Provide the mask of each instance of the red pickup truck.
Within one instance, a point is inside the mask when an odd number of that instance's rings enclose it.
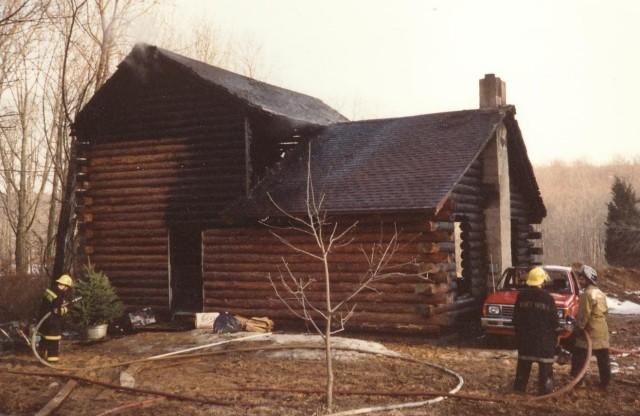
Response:
[[[512,321],[515,302],[518,292],[526,287],[527,276],[530,268],[516,267],[509,267],[503,273],[500,279],[496,284],[493,293],[489,294],[484,303],[482,310],[481,325],[485,334],[490,335],[515,335]],[[570,336],[573,329],[572,319],[577,315],[578,308],[579,286],[576,275],[571,267],[548,265],[541,266],[549,276],[549,280],[543,284],[543,288],[551,294],[555,301],[560,324],[564,329],[560,334],[560,338],[566,338]]]

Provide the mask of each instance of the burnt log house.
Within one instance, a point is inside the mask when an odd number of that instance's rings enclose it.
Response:
[[[324,209],[340,224],[358,223],[351,235],[354,242],[335,251],[331,257],[332,288],[337,298],[350,291],[369,267],[360,251],[398,232],[400,247],[391,261],[404,273],[376,284],[376,291],[363,292],[357,299],[357,311],[348,328],[443,334],[462,321],[476,319],[492,275],[512,264],[537,264],[541,252],[536,224],[540,224],[546,213],[515,116],[515,108],[504,101],[504,82],[490,74],[480,81],[480,109],[399,118],[351,122],[317,99],[267,84],[148,45],[137,45],[80,113],[73,124],[76,146],[70,172],[78,231],[76,251],[72,255],[76,266],[90,261],[109,276],[123,302],[131,309],[150,307],[165,317],[177,312],[225,311],[246,316],[270,316],[277,324],[297,321],[276,297],[266,275],[277,275],[284,258],[293,272],[314,278],[322,275],[322,266],[284,247],[259,220],[278,221],[283,216],[271,199],[289,214],[305,215],[306,178],[310,174],[318,193],[324,195]],[[301,245],[309,244],[299,233],[283,229],[284,236]],[[310,286],[308,297],[322,300],[323,293],[319,285]]]

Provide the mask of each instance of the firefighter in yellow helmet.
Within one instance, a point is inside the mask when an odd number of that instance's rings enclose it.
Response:
[[[62,316],[66,314],[68,310],[66,303],[67,298],[73,285],[73,279],[67,274],[63,274],[53,283],[51,287],[45,290],[41,305],[39,319],[42,319],[47,313],[51,313],[49,317],[43,322],[40,328],[39,333],[41,340],[39,344],[39,355],[48,362],[56,364],[59,360],[59,344],[61,339],[62,321]]]
[[[555,302],[552,296],[541,287],[550,280],[544,268],[536,267],[529,272],[526,284],[528,288],[519,292],[517,296],[514,308],[513,322],[516,334],[518,357],[514,386],[514,390],[525,393],[533,362],[537,363],[539,372],[538,381],[538,395],[550,394],[553,390],[553,367],[559,320],[557,315]]]

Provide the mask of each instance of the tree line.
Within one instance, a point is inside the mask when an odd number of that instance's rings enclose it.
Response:
[[[0,239],[4,243],[0,248],[0,272],[24,274],[50,274],[54,259],[58,218],[64,193],[72,141],[70,126],[78,112],[104,83],[137,41],[131,33],[143,21],[153,27],[157,45],[208,63],[227,68],[248,76],[257,77],[261,69],[261,48],[249,40],[238,42],[217,32],[214,24],[203,19],[192,23],[186,33],[177,31],[171,20],[171,2],[159,0],[3,0],[0,4]]]
[[[618,218],[609,218],[611,204],[616,205],[614,196],[620,194],[622,187],[627,191],[640,188],[640,157],[630,160],[616,158],[607,164],[595,165],[584,161],[568,162],[557,161],[533,167],[548,214],[541,225],[544,254],[543,261],[549,263],[568,265],[574,262],[581,262],[599,267],[610,266],[622,266],[617,257],[617,253],[629,256],[629,251],[621,251],[621,244],[615,247],[607,243],[607,234],[611,232],[609,226],[615,227],[620,225]],[[634,248],[637,254],[640,245],[636,244]],[[607,246],[611,252],[607,255]]]
[[[143,18],[151,24],[158,33],[155,44],[193,58],[255,78],[266,78],[260,46],[249,40],[240,42],[218,32],[214,23],[204,20],[194,22],[184,34],[170,20],[171,8],[162,0],[4,0],[0,5],[0,240],[0,272],[25,274],[30,273],[49,274],[52,268],[59,214],[63,198],[71,145],[70,126],[79,111],[108,78],[137,41],[131,34],[131,28]],[[534,167],[548,215],[541,225],[545,262],[564,264],[579,261],[599,266],[607,265],[606,247],[608,205],[612,200],[611,189],[617,176],[637,190],[640,185],[638,172],[640,160],[617,159],[606,165],[593,165],[583,161],[570,163],[559,161]]]

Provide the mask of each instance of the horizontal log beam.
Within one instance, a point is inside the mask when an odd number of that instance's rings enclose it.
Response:
[[[203,273],[203,280],[206,282],[223,282],[227,281],[242,282],[252,282],[263,283],[268,281],[270,276],[275,280],[279,280],[280,276],[289,277],[283,269],[275,269],[261,271],[225,272],[205,270]],[[357,273],[340,271],[339,269],[330,270],[330,281],[335,282],[359,284],[368,274],[364,272]],[[372,284],[373,287],[382,282],[387,284],[398,283],[419,283],[423,281],[417,274],[397,274],[383,278]],[[313,279],[317,281],[324,281],[324,271],[322,267],[318,267],[315,273],[308,272],[300,273],[293,271],[294,274],[301,274],[296,278]]]
[[[143,241],[138,245],[112,245],[114,246],[100,245],[96,246],[92,245],[84,245],[84,251],[86,254],[103,255],[139,255],[144,256],[149,255],[153,255],[157,256],[161,255],[166,256],[167,252],[167,245],[149,245]]]
[[[268,281],[260,282],[220,281],[206,281],[204,284],[205,290],[214,292],[228,290],[249,292],[256,291],[261,292],[261,291],[273,293],[273,287]],[[371,286],[381,293],[398,293],[415,294],[415,284],[407,283],[396,283],[392,284],[384,282],[378,282]],[[358,286],[357,284],[350,282],[331,282],[331,289],[332,293],[353,293]],[[310,293],[315,292],[324,294],[324,284],[319,280],[310,284],[307,289]],[[279,289],[283,287],[278,284]]]
[[[278,255],[277,254],[259,253],[252,254],[246,253],[213,253],[207,253],[207,262],[212,263],[249,263],[280,264],[284,261],[288,263],[306,263],[310,261],[321,261],[304,254]],[[448,259],[449,256],[445,253],[416,254],[412,253],[400,253],[396,252],[391,259],[392,264],[397,264],[427,261],[435,259]],[[329,253],[329,262],[340,264],[347,263],[366,264],[365,256],[361,253]]]
[[[418,263],[418,269],[419,273],[429,273],[448,272],[455,271],[457,265],[453,262],[441,263]]]
[[[102,158],[91,155],[89,167],[91,172],[96,168],[104,166],[124,166],[128,165],[137,166],[154,163],[161,163],[176,160],[189,160],[198,159],[211,161],[211,159],[216,159],[222,161],[223,163],[234,159],[240,161],[244,160],[244,148],[238,147],[236,148],[218,149],[213,152],[209,152],[195,153],[190,150],[185,150],[172,153],[150,153],[134,155],[129,154],[120,156],[106,157]],[[205,157],[208,153],[209,157]]]
[[[93,236],[89,238],[100,239],[109,239],[113,238],[125,240],[129,238],[133,239],[140,238],[147,238],[152,240],[164,238],[166,241],[167,235],[167,230],[163,223],[163,227],[155,228],[150,228],[116,229],[118,228],[110,229],[93,230]]]
[[[417,284],[415,290],[417,294],[431,294],[446,293],[455,290],[457,285],[454,281],[449,283],[427,283]]]
[[[450,242],[440,242],[436,243],[428,242],[423,242],[418,244],[417,248],[418,252],[423,254],[430,253],[437,253],[441,252],[446,253],[455,253],[455,247],[454,243]]]
[[[206,256],[205,261],[203,266],[205,271],[227,272],[254,272],[277,271],[278,267],[274,269],[274,263],[263,264],[243,263],[209,263]],[[294,263],[289,265],[290,270],[294,273],[323,273],[323,266],[321,262],[315,263]],[[367,269],[360,263],[343,263],[330,265],[332,271],[338,270],[344,272],[364,273]],[[416,265],[404,265],[393,269],[398,272],[413,273],[418,273]]]
[[[403,315],[407,319],[415,320],[417,316],[428,317],[423,312],[430,313],[428,308],[423,308],[419,311],[415,303],[407,302],[399,303],[387,302],[383,303],[377,302],[355,301],[348,306],[355,307],[355,315],[369,314],[371,315],[375,314],[380,315],[377,320],[389,319],[388,315],[390,310],[393,316]],[[214,304],[218,307],[228,311],[247,305],[248,299],[228,297],[217,297],[212,299],[207,298],[207,306]],[[262,299],[254,299],[250,300],[249,307],[258,309],[279,308],[287,308],[278,298]],[[315,298],[310,300],[317,307],[322,307],[323,303],[322,299],[317,299]],[[294,301],[289,304],[294,310],[301,308],[298,303]],[[345,314],[350,310],[345,307],[342,312]],[[335,302],[340,301],[337,298]]]

